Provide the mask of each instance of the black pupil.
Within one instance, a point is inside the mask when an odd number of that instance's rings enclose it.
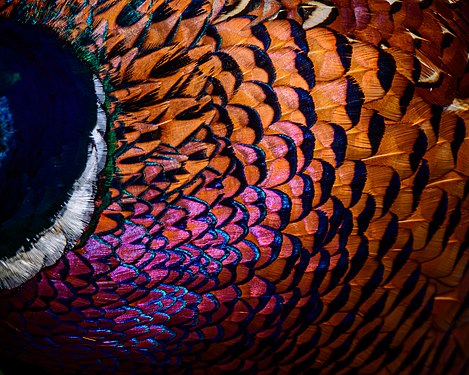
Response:
[[[28,242],[53,224],[54,218],[67,200],[74,183],[83,172],[86,164],[91,131],[96,124],[97,106],[93,77],[89,69],[64,42],[46,28],[7,20],[0,20],[0,259],[12,256],[22,246],[28,247]]]

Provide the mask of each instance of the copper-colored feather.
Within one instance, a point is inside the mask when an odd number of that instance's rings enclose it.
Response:
[[[134,1],[113,0],[82,2],[55,1],[56,15],[36,1],[28,1],[43,18],[30,14],[22,1],[0,2],[0,17],[44,23],[64,41],[96,57],[96,73],[107,85],[111,176],[103,180],[93,219],[82,241],[24,285],[0,294],[0,354],[37,365],[54,373],[222,373],[271,374],[275,373],[366,374],[464,374],[468,369],[468,338],[469,134],[467,91],[467,5],[460,1],[348,1]]]

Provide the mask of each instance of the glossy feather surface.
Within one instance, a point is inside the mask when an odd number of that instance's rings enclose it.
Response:
[[[56,262],[16,289],[0,291],[0,351],[3,356],[31,363],[52,373],[185,374],[245,373],[250,374],[465,374],[469,370],[468,271],[469,221],[469,126],[467,66],[468,5],[461,1],[245,1],[149,0],[57,1],[0,1],[0,17],[48,26],[64,44],[70,44],[103,84],[106,93],[107,131],[107,163],[100,177],[93,216],[80,241]]]

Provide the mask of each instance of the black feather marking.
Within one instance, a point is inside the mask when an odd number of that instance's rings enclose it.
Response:
[[[428,162],[424,159],[421,164],[421,165],[416,174],[413,185],[412,189],[413,197],[412,211],[415,211],[420,201],[422,193],[429,180],[429,171]]]
[[[402,350],[403,349],[399,346],[392,346],[390,345],[384,355],[384,359],[380,366],[376,369],[377,373],[383,373],[389,364],[395,361],[398,357]]]
[[[378,341],[378,343],[374,345],[374,348],[370,356],[370,358],[379,358],[387,353],[390,348],[395,335],[396,335],[396,331],[392,331],[388,333],[382,339]]]
[[[247,184],[245,174],[244,172],[245,168],[243,164],[232,154],[230,156],[230,166],[225,173],[235,177],[241,183],[237,191],[235,191],[233,195],[238,195],[246,189]],[[222,150],[229,154],[229,150],[233,153],[232,149],[226,148]],[[223,155],[223,152],[220,153]]]
[[[229,137],[228,138],[232,135],[234,127],[233,123],[231,119],[228,114],[228,112],[225,107],[217,104],[214,104],[214,108],[216,109],[218,113],[218,117],[217,121],[224,124],[225,125],[226,133],[226,137]]]
[[[98,1],[99,5],[95,11],[95,14],[100,14],[107,11],[108,10],[113,7],[118,3],[119,3],[119,0],[111,0],[111,1],[104,2],[106,1]]]
[[[280,104],[279,104],[277,96],[275,92],[272,88],[272,87],[265,83],[260,81],[251,81],[258,85],[262,90],[264,92],[265,98],[264,103],[268,104],[273,110],[274,112],[274,116],[272,122],[272,123],[277,122],[280,118],[282,113],[281,112]]]
[[[353,77],[347,76],[346,104],[345,107],[346,112],[354,126],[359,122],[361,114],[361,109],[364,102],[364,95],[360,87]]]
[[[377,258],[380,259],[386,254],[395,242],[397,238],[398,232],[398,217],[393,212],[392,218],[387,227],[380,241],[378,251]]]
[[[321,161],[323,172],[320,180],[321,192],[321,197],[319,205],[323,204],[329,198],[331,193],[332,187],[335,181],[335,171],[334,167],[325,161]]]
[[[151,131],[143,133],[140,134],[138,138],[138,142],[141,143],[151,142],[157,140],[159,140],[161,137],[161,130],[159,127],[155,127],[155,129]]]
[[[400,364],[399,368],[396,371],[397,374],[402,374],[410,371],[406,371],[407,367],[411,366],[415,369],[420,369],[424,367],[428,362],[428,357],[433,346],[428,345],[428,349],[422,354],[421,353],[425,346],[425,342],[427,338],[428,334],[428,330],[423,332],[422,336],[412,347],[408,354]],[[435,369],[431,369],[428,373],[432,374],[436,373]],[[439,358],[441,357],[435,354],[434,358]],[[437,353],[441,353],[442,347]]]
[[[417,83],[419,80],[421,72],[422,67],[421,66],[420,60],[416,57],[414,57],[414,69],[412,73],[412,79],[414,83]]]
[[[427,291],[427,284],[425,284],[414,296],[411,300],[404,313],[401,319],[401,323],[409,319],[411,315],[417,311],[423,304],[425,295]]]
[[[125,46],[124,41],[121,41],[117,43],[109,50],[109,57],[111,58],[117,56],[121,56],[125,54],[128,50],[129,49]],[[80,39],[80,43],[82,43],[85,45],[91,45],[93,42],[90,35],[89,39],[88,37],[83,37],[83,35]],[[124,72],[124,77],[126,81],[129,76],[125,73]],[[118,77],[118,75],[116,75],[116,80]]]
[[[234,105],[232,106],[238,107],[242,109],[247,113],[248,117],[248,126],[255,131],[255,139],[253,143],[256,144],[261,140],[264,134],[264,130],[262,124],[260,116],[259,116],[258,112],[251,107],[243,105]]]
[[[414,86],[413,84],[409,82],[401,98],[400,99],[399,103],[402,115],[405,115],[407,108],[409,104],[412,99],[414,92]]]
[[[116,18],[116,22],[119,26],[124,27],[128,27],[138,22],[144,15],[137,10],[146,0],[131,0],[122,10]]]
[[[448,329],[439,343],[436,349],[436,353],[442,353],[445,351],[445,347],[447,346],[450,339],[452,333],[452,329]],[[439,356],[435,355],[430,365],[430,369],[431,369],[433,373],[436,373],[436,369],[438,362]]]
[[[284,134],[276,134],[276,137],[278,137],[282,139],[288,150],[284,156],[284,157],[288,162],[290,170],[288,178],[288,180],[291,180],[296,173],[297,167],[297,150],[296,145],[292,138]]]
[[[427,136],[426,136],[424,131],[420,129],[419,128],[419,133],[415,143],[414,144],[413,148],[413,152],[409,155],[410,165],[413,172],[415,172],[419,166],[423,156],[425,153],[427,148],[428,142]]]
[[[206,11],[203,9],[203,5],[207,4],[206,0],[192,0],[184,11],[181,16],[182,19],[188,19],[197,17],[204,13]]]
[[[393,2],[390,8],[390,13],[391,15],[396,13],[400,11],[402,8],[402,1],[396,1],[394,2]]]
[[[339,370],[349,365],[360,353],[364,351],[370,347],[376,342],[378,335],[381,332],[383,324],[384,324],[382,320],[378,325],[369,332],[362,337],[360,339],[357,344],[354,348],[344,360],[337,362],[335,366],[332,368],[331,373],[334,374],[341,372]],[[359,371],[356,367],[353,371],[346,372],[350,375],[359,375]]]
[[[421,34],[417,31],[414,28],[412,31],[413,35],[414,34],[418,37],[413,39],[413,43],[416,49],[420,49],[422,45],[422,40],[425,40],[425,38],[422,38]]]
[[[375,319],[381,314],[384,309],[387,300],[389,295],[388,291],[385,291],[383,294],[370,308],[366,310],[365,314],[364,314],[362,323],[358,326],[358,330],[359,329],[363,327],[371,321]]]
[[[303,249],[301,240],[295,236],[286,234],[286,237],[291,241],[292,245],[292,256],[287,259],[285,268],[280,279],[284,280],[293,275],[292,285],[298,285],[308,265],[309,261],[309,254]],[[289,217],[291,213],[290,209],[288,209],[285,216]],[[288,195],[285,199],[289,201]]]
[[[271,190],[274,192],[280,197],[282,206],[277,212],[278,217],[279,217],[281,222],[278,230],[282,230],[288,225],[290,221],[291,211],[292,204],[289,195],[279,190],[273,189]],[[292,262],[292,260],[295,264],[296,260],[293,253],[291,254],[292,259],[289,259],[288,262]],[[285,275],[284,278],[285,278],[289,275]]]
[[[292,20],[289,19],[291,34],[296,44],[300,49],[303,53],[307,54],[309,52],[309,48],[307,43],[307,39],[305,30],[296,22]]]
[[[346,285],[343,285],[336,297],[327,305],[327,311],[323,318],[325,320],[323,321],[328,321],[332,316],[333,315],[338,312],[344,307],[348,300],[350,294],[351,288],[349,284],[344,284]]]
[[[158,95],[158,91],[156,90],[153,92],[149,92],[148,94],[144,95],[141,97],[135,97],[121,103],[123,109],[130,112],[138,110],[142,108],[149,107],[153,105],[157,102]],[[156,121],[153,122],[156,123]]]
[[[361,212],[357,218],[359,233],[364,233],[367,229],[371,220],[373,217],[375,213],[376,209],[376,203],[374,197],[371,195],[369,195],[366,201],[365,207],[363,211]]]
[[[176,73],[179,70],[187,65],[192,61],[188,55],[184,54],[173,58],[162,59],[161,63],[157,64],[152,70],[150,74],[150,78],[157,78],[166,77]]]
[[[355,321],[355,315],[353,312],[349,312],[344,318],[338,325],[333,328],[333,331],[329,338],[325,343],[324,341],[324,345],[329,345],[337,339],[342,336],[343,332],[345,332],[350,329]],[[343,290],[346,287],[344,286]],[[329,310],[328,313],[329,315]],[[324,319],[327,320],[329,319]]]
[[[236,12],[236,16],[244,16],[248,14],[250,12],[258,7],[261,2],[261,0],[251,0],[253,1],[249,1],[243,9],[237,13]],[[233,3],[231,4],[225,5],[223,9],[221,14],[227,14],[231,12],[236,9],[241,1],[233,1]]]
[[[157,23],[165,20],[175,13],[176,11],[169,6],[167,2],[164,2],[153,12],[151,20],[152,23]]]
[[[315,26],[316,27],[324,27],[331,24],[335,21],[339,14],[338,8],[334,6],[334,3],[324,0],[320,2],[333,6],[329,14],[325,20]],[[299,16],[302,18],[303,22],[307,20],[316,10],[317,8],[312,6],[306,2],[305,4],[301,4],[297,7]]]
[[[223,187],[222,180],[219,178],[214,178],[214,179],[206,184],[206,188],[211,189],[222,189]]]
[[[450,216],[448,224],[446,228],[445,233],[443,239],[442,248],[445,248],[448,242],[450,236],[453,234],[456,227],[459,223],[461,219],[462,215],[461,208],[461,201],[458,201],[457,205],[454,209]]]
[[[311,297],[301,310],[301,314],[306,318],[304,322],[305,322],[305,328],[309,327],[310,322],[312,322],[317,319],[317,318],[321,313],[324,307],[322,302],[317,291],[316,290],[311,293]]]
[[[335,237],[342,222],[344,215],[345,210],[344,206],[340,200],[334,197],[331,197],[333,205],[333,212],[331,217],[329,217],[329,229],[326,237],[323,242],[328,243]]]
[[[243,82],[244,78],[240,68],[235,59],[234,59],[228,54],[224,52],[218,52],[213,55],[215,55],[219,58],[222,64],[222,69],[229,72],[233,75],[235,79],[235,83],[234,90],[237,90]]]
[[[463,365],[459,374],[457,375],[464,375],[469,373],[469,361],[466,361]]]
[[[314,69],[312,61],[308,58],[306,54],[302,53],[297,53],[295,60],[295,67],[300,75],[304,78],[308,85],[310,89],[315,85],[315,78]]]
[[[328,292],[337,287],[341,279],[344,275],[348,269],[349,261],[348,252],[341,248],[339,259],[335,267],[331,271],[331,276],[329,284],[327,288],[327,292]],[[339,311],[338,308],[335,312]],[[344,303],[347,301],[345,299]]]
[[[264,47],[264,51],[267,51],[270,46],[271,42],[271,39],[269,35],[265,26],[261,23],[259,23],[251,28],[251,31],[253,35],[254,36],[260,41],[261,41]]]
[[[300,146],[300,150],[302,151],[304,159],[304,165],[303,170],[307,168],[310,164],[313,158],[314,153],[315,141],[314,134],[307,128],[303,126],[301,128],[303,135],[303,139]]]
[[[428,232],[426,240],[426,244],[428,244],[433,236],[443,223],[446,217],[447,212],[448,208],[448,195],[446,191],[442,191],[442,196],[438,205],[434,213],[431,221],[429,224]]]
[[[342,35],[336,32],[334,32],[334,33],[336,40],[336,48],[337,54],[338,54],[341,61],[342,65],[346,72],[349,70],[351,65],[352,47],[350,43],[345,36]]]
[[[221,103],[223,107],[227,105],[228,101],[228,96],[223,85],[222,84],[217,78],[211,77],[210,76],[209,81],[211,85],[211,93],[212,97],[218,97],[221,101]]]
[[[454,39],[454,35],[449,32],[444,32],[443,35],[443,39],[441,45],[441,51],[442,53],[444,49],[450,47]]]
[[[313,272],[314,276],[311,284],[310,291],[315,291],[319,289],[327,274],[329,270],[330,266],[330,256],[329,252],[322,248],[319,250],[320,256],[319,262]]]
[[[347,146],[347,137],[344,128],[338,125],[332,123],[330,124],[333,128],[334,132],[334,139],[332,143],[331,142],[331,147],[334,152],[335,156],[336,167],[340,166],[344,162]]]
[[[466,129],[465,124],[463,119],[459,117],[457,117],[456,123],[455,127],[453,140],[451,142],[451,148],[454,161],[456,164],[459,149],[463,142],[466,136]]]
[[[378,286],[379,286],[383,279],[384,273],[384,266],[383,264],[379,264],[374,272],[371,276],[369,280],[364,284],[361,290],[361,295],[359,300],[358,305],[362,305],[375,291]]]
[[[309,92],[303,89],[299,88],[294,88],[295,91],[298,97],[299,104],[299,108],[301,112],[305,117],[307,127],[309,128],[317,122],[317,117],[313,100]]]
[[[409,353],[401,363],[399,367],[395,373],[404,373],[406,368],[410,366],[416,359],[420,357],[420,353],[425,346],[425,341],[427,337],[429,331],[425,331],[422,336],[412,347]],[[428,355],[428,351],[432,348],[429,345],[429,348],[425,354],[421,356],[421,360],[425,360]],[[418,367],[417,366],[414,368],[425,368],[423,363]],[[434,358],[438,358],[439,356],[435,354]],[[430,373],[434,373],[431,370]]]
[[[199,109],[198,105],[194,105],[177,114],[175,117],[175,120],[186,120],[186,121],[200,118],[203,116],[204,112]]]
[[[418,329],[426,322],[427,322],[429,317],[431,316],[433,307],[434,300],[433,298],[429,298],[427,302],[424,307],[423,307],[419,313],[419,319],[415,319],[412,325],[412,329],[409,331],[409,335],[413,332],[414,332]]]
[[[378,64],[378,70],[377,75],[381,85],[386,92],[389,90],[392,84],[396,70],[396,63],[393,57],[388,53],[381,49],[379,49]]]
[[[442,373],[447,374],[454,372],[454,363],[458,360],[458,356],[459,356],[458,350],[453,350],[446,362],[445,365],[442,370]],[[464,375],[468,373],[467,371],[461,371],[459,374]],[[464,362],[467,364],[467,361]],[[464,366],[467,367],[467,366],[468,365]]]
[[[322,302],[316,290],[316,288],[311,294],[311,298],[309,302],[303,306],[305,307],[302,311],[306,319],[306,321],[314,321],[321,313],[324,307]]]
[[[298,217],[297,221],[304,219],[311,211],[313,198],[314,198],[314,186],[311,177],[305,174],[300,174],[298,175],[303,181],[304,188],[302,194],[298,197],[301,198],[302,210],[302,214]]]
[[[400,187],[400,180],[399,175],[397,172],[393,172],[393,174],[390,181],[383,198],[383,208],[382,215],[389,211],[390,207],[397,197],[399,193]]]
[[[362,192],[366,182],[366,164],[360,161],[356,161],[354,164],[354,175],[350,186],[352,190],[352,197],[351,201],[350,206],[354,206],[359,200],[362,194]]]
[[[264,181],[267,176],[267,167],[265,161],[265,154],[263,149],[255,145],[244,145],[244,147],[247,147],[253,150],[256,155],[256,160],[252,162],[252,165],[256,167],[259,172],[259,178],[256,182],[256,184],[261,183],[259,182]]]
[[[348,273],[344,279],[344,283],[349,283],[359,272],[365,264],[369,254],[368,245],[368,241],[366,238],[362,238],[362,240],[358,247],[358,248],[355,254],[352,258],[350,262],[350,268]]]
[[[331,363],[335,363],[334,373],[340,372],[345,366],[338,360],[343,357],[348,353],[349,353],[352,346],[353,341],[356,335],[356,330],[354,333],[350,335],[346,336],[346,338],[341,345],[334,349],[330,357],[326,363],[321,367],[324,367]],[[319,371],[315,370],[310,370],[305,372],[305,375],[317,375]],[[302,366],[301,369],[295,373],[302,374]],[[350,371],[347,371],[347,374],[350,375]]]
[[[456,262],[460,262],[459,261],[469,249],[469,229],[467,229],[465,235],[465,240],[461,245],[458,250],[458,253],[456,258]],[[467,304],[469,305],[469,301]]]
[[[254,190],[256,192],[257,196],[256,200],[252,201],[250,204],[253,206],[257,207],[259,210],[259,216],[258,223],[261,223],[265,218],[267,214],[266,195],[264,191],[256,186],[255,187],[254,185],[249,187]],[[265,174],[264,177],[262,178],[265,178]],[[219,225],[222,226],[222,224]]]
[[[339,236],[339,247],[338,247],[340,250],[345,249],[350,235],[351,234],[354,227],[353,220],[353,216],[350,210],[345,210],[344,209],[342,222],[340,228],[338,232]]]
[[[424,9],[426,9],[432,5],[433,1],[434,0],[420,0],[418,3],[420,8],[423,10]]]
[[[314,234],[315,243],[313,251],[314,255],[315,254],[319,251],[324,241],[325,236],[327,235],[328,225],[328,220],[327,216],[323,211],[319,210],[315,210],[316,215],[317,213],[318,221],[318,227],[315,233]]]
[[[290,373],[297,374],[303,373],[306,375],[313,375],[317,372],[310,373],[307,369],[305,373],[305,369],[310,368],[316,361],[320,351],[316,349],[310,349],[315,347],[321,337],[321,331],[317,330],[308,341],[308,342],[297,346],[297,354],[294,358],[305,358],[300,362],[291,361],[293,365]],[[311,308],[315,308],[315,312],[319,308],[315,307],[319,304],[317,303],[313,307],[309,306]],[[310,322],[315,321],[312,319],[307,321]],[[281,359],[284,360],[285,356]]]
[[[404,284],[400,290],[398,295],[394,301],[392,305],[391,310],[394,310],[401,303],[403,299],[409,295],[415,288],[420,278],[421,273],[420,268],[418,268],[410,274],[407,278]]]
[[[371,116],[368,128],[368,136],[372,151],[372,155],[375,155],[377,152],[381,143],[381,141],[385,131],[385,125],[384,118],[376,112]]]
[[[398,272],[406,263],[408,260],[413,249],[413,239],[412,234],[409,239],[396,256],[393,263],[391,271],[389,275],[384,283],[387,285]]]
[[[265,71],[268,75],[268,85],[272,85],[276,78],[276,71],[274,66],[271,60],[268,55],[257,46],[251,45],[247,47],[254,53],[254,59],[257,66]]]
[[[387,40],[385,39],[381,39],[378,44],[378,47],[383,49],[390,48],[391,46]]]
[[[205,33],[206,36],[213,38],[216,44],[215,47],[216,52],[217,50],[218,52],[221,47],[222,41],[222,39],[215,26],[212,25],[208,25],[208,26]]]

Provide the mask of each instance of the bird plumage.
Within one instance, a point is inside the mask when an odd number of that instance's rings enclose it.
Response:
[[[98,177],[95,209],[78,244],[65,250],[58,261],[18,287],[0,292],[0,353],[5,357],[34,364],[53,373],[203,373],[434,374],[465,374],[469,368],[468,356],[469,116],[467,97],[467,4],[462,1],[205,1],[199,0],[13,1],[0,1],[0,17],[48,27],[79,56],[102,83],[106,96],[105,107],[108,121],[106,163]]]

